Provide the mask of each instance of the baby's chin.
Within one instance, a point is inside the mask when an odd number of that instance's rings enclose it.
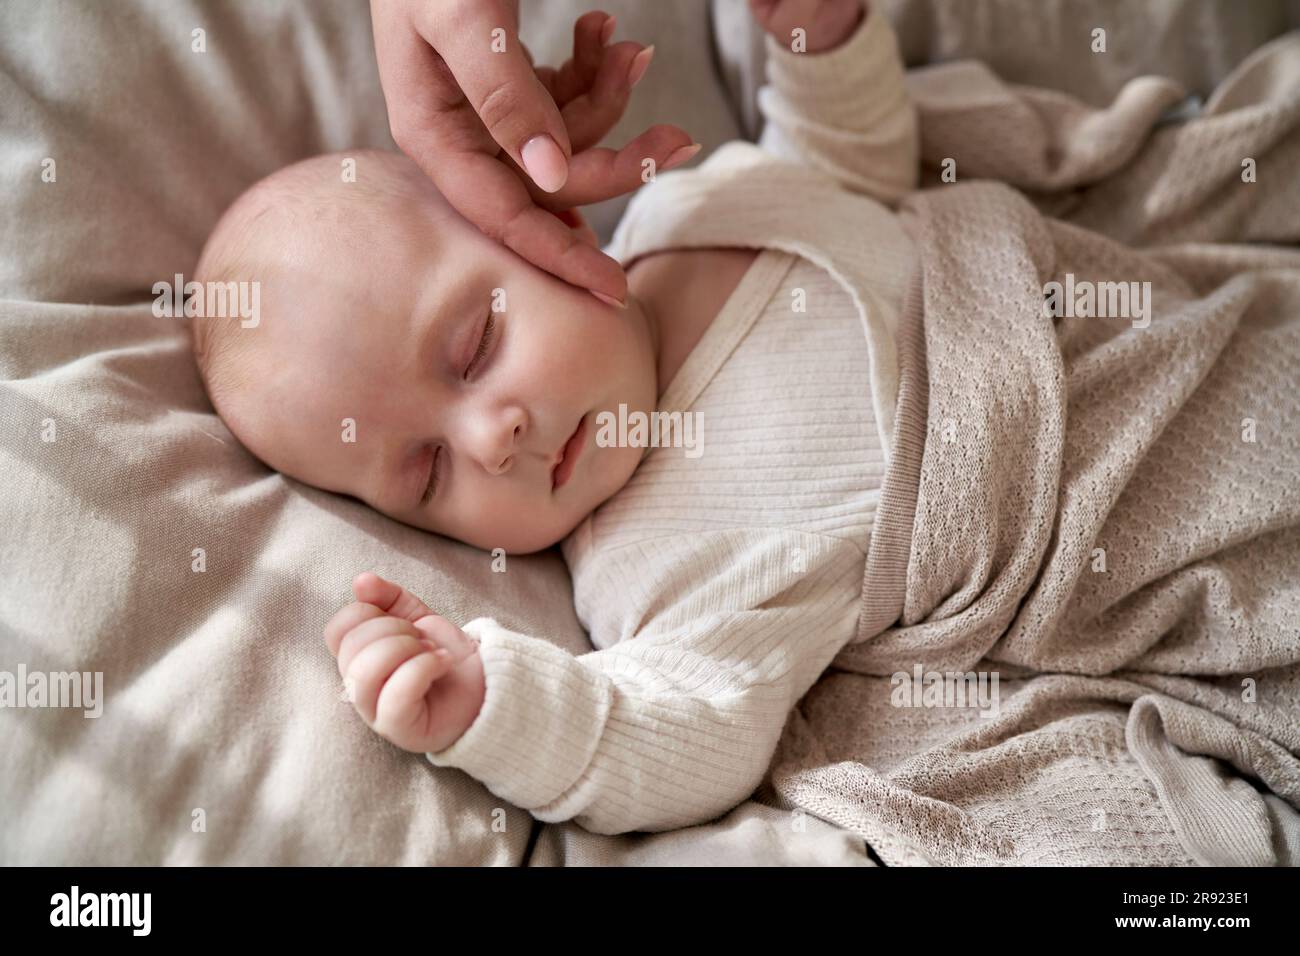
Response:
[[[541,527],[513,527],[510,532],[501,534],[482,534],[474,531],[444,535],[489,553],[500,550],[510,555],[524,555],[543,551],[563,541],[587,516],[588,512],[556,525]]]

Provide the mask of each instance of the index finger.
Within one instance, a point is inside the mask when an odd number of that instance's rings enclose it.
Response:
[[[445,152],[439,171],[439,188],[459,212],[492,238],[496,239],[533,264],[567,282],[625,304],[627,281],[621,266],[613,259],[583,241],[552,213],[536,205],[524,184],[504,162],[475,151]]]
[[[352,602],[336,612],[324,628],[324,637],[331,654],[337,658],[342,640],[347,633],[364,621],[385,614],[382,610],[373,604],[364,602]]]

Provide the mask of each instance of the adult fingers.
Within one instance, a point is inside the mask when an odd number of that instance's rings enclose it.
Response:
[[[540,81],[554,99],[555,81],[557,71],[553,68],[544,66],[535,68],[535,73]]]
[[[577,207],[555,213],[574,233],[580,239],[590,245],[599,246],[599,239],[595,232],[586,221]]]
[[[451,188],[439,186],[450,200],[455,195],[459,212],[491,237],[499,241],[536,266],[569,283],[622,302],[626,296],[626,278],[621,267],[616,261],[584,242],[550,212],[538,206],[521,178],[500,160],[473,152],[444,156],[441,175]]]
[[[595,79],[605,56],[605,47],[613,33],[615,18],[600,11],[590,11],[576,19],[574,26],[573,55],[557,71],[553,92],[556,103],[561,107],[570,100],[586,91]]]
[[[701,145],[692,142],[689,134],[675,126],[661,124],[650,128],[617,151],[609,148],[591,148],[574,155],[569,182],[559,193],[537,198],[549,207],[571,207],[589,204],[634,191],[658,173],[668,171],[688,161],[699,151]]]
[[[441,56],[492,139],[546,192],[557,191],[566,181],[570,145],[568,135],[554,100],[534,71],[517,36],[517,22],[511,5],[500,0],[446,0],[417,8],[416,23],[421,33]]]
[[[469,108],[464,95],[444,60],[421,34],[412,19],[412,6],[395,0],[375,0],[370,4],[378,68],[392,133],[399,147],[424,168],[431,166],[436,139],[447,137],[449,126],[462,127],[472,120],[472,115],[461,120],[445,114],[459,107]]]
[[[626,108],[634,84],[640,79],[653,56],[654,48],[626,41],[608,47],[598,70],[583,93],[564,102],[561,112],[575,154],[597,144],[621,118]]]

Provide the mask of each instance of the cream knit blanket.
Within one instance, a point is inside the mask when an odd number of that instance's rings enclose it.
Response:
[[[1132,81],[1107,111],[1092,110],[1061,94],[1004,85],[977,64],[956,64],[911,75],[928,173],[954,159],[956,181],[912,195],[901,209],[921,255],[899,342],[901,374],[896,443],[868,562],[860,640],[846,647],[792,715],[763,789],[768,798],[857,830],[891,864],[1162,864],[1263,865],[1300,862],[1300,410],[1300,37],[1293,33],[1257,51],[1189,122],[1157,123],[1184,91],[1155,77]],[[978,685],[985,695],[960,707],[951,695]],[[956,672],[986,683],[956,687]]]

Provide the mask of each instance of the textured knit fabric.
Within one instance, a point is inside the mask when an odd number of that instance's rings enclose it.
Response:
[[[579,614],[597,650],[577,657],[483,618],[465,626],[480,642],[488,691],[479,717],[457,742],[428,760],[471,772],[495,793],[548,822],[572,819],[597,833],[668,829],[710,820],[747,798],[763,778],[790,710],[858,629],[865,558],[885,464],[897,379],[892,333],[913,262],[910,240],[885,204],[896,201],[916,181],[916,131],[892,37],[882,19],[872,16],[840,49],[816,58],[771,48],[771,85],[761,97],[770,124],[762,145],[731,143],[696,170],[664,175],[636,198],[611,247],[623,262],[654,251],[697,245],[764,248],[661,397],[658,409],[697,415],[703,444],[698,458],[676,447],[649,448],[633,478],[564,541]]]
[[[1261,49],[1194,121],[1151,130],[1161,105],[1181,91],[1136,80],[1106,112],[1007,87],[967,65],[927,76],[914,89],[922,119],[979,101],[978,120],[944,124],[922,138],[956,161],[957,183],[909,196],[902,209],[922,263],[899,320],[900,392],[894,448],[872,539],[861,636],[834,660],[835,670],[804,699],[774,762],[771,784],[783,800],[864,834],[887,862],[1268,865],[1300,862],[1300,273],[1296,248],[1216,244],[1248,236],[1300,241],[1300,34]],[[1150,282],[1149,316],[1049,315],[1044,308],[1048,282]],[[961,180],[972,167],[984,175],[1078,194],[1038,198],[1097,224],[1107,208],[1093,197],[1131,195],[1135,203],[1111,209],[1109,224],[1124,238],[1191,237],[1201,242],[1141,249],[1042,214],[1007,184]],[[942,706],[892,694],[916,673],[1000,675],[1000,707]]]

